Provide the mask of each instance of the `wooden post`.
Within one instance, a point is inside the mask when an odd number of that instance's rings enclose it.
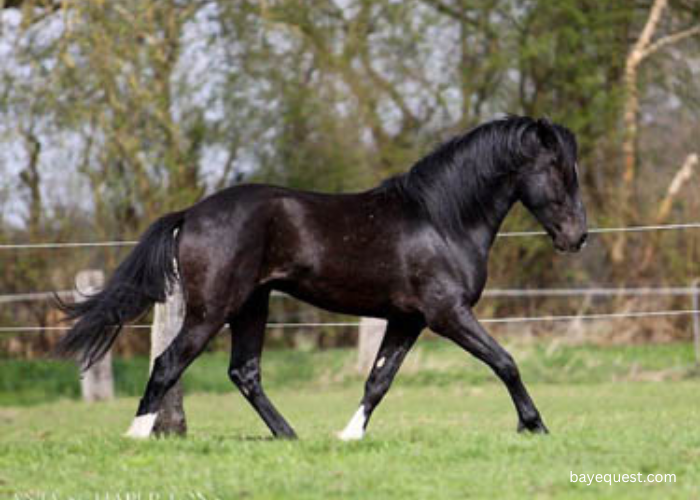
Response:
[[[114,398],[114,389],[112,365],[112,357],[110,349],[103,358],[81,374],[81,391],[83,399],[88,402],[92,402],[106,400],[110,400]],[[104,273],[99,270],[83,270],[76,275],[76,286],[77,290],[73,292],[75,301],[77,302],[85,300],[85,296],[89,296],[99,292],[104,285]]]
[[[152,371],[155,360],[170,344],[181,330],[185,307],[180,285],[176,285],[164,304],[156,304],[151,335],[150,372]],[[183,402],[183,391],[181,379],[166,393],[153,429],[156,435],[163,435],[172,434],[185,435],[187,428]]]
[[[700,313],[696,312],[700,309],[700,279],[696,279],[693,283],[694,292],[692,296],[692,307],[695,312],[693,315],[693,331],[695,351],[695,357],[696,365],[700,367]]]
[[[363,317],[359,326],[358,345],[358,360],[357,369],[360,374],[368,374],[373,364],[383,339],[386,328],[387,321]]]

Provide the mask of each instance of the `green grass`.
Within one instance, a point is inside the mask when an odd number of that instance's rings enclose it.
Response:
[[[530,389],[553,434],[546,437],[515,434],[516,415],[505,390],[490,374],[457,350],[426,342],[409,358],[394,387],[375,414],[364,442],[343,444],[333,437],[355,411],[362,389],[360,379],[352,373],[353,354],[344,350],[327,353],[267,353],[265,369],[271,397],[297,430],[300,441],[269,441],[267,429],[225,379],[225,358],[214,354],[197,362],[188,380],[188,437],[135,442],[121,437],[136,409],[135,397],[91,405],[67,398],[48,403],[4,405],[0,410],[0,498],[114,499],[127,493],[159,494],[161,499],[179,498],[359,498],[700,498],[700,410],[697,379],[687,370],[689,345],[618,348],[531,346],[512,346]],[[590,486],[570,482],[570,472],[578,474],[676,474],[676,483],[594,483]],[[10,383],[3,377],[12,370],[2,366],[3,388]],[[209,381],[213,372],[226,386]],[[206,387],[214,392],[205,394],[191,390]]]
[[[554,343],[513,343],[507,346],[517,360],[526,381],[530,383],[565,384],[585,384],[611,381],[673,379],[683,378],[693,374],[693,346],[687,343],[628,346],[573,346]],[[363,380],[355,371],[356,351],[349,349],[337,349],[319,352],[269,350],[263,354],[264,383],[269,389],[316,386],[357,386]],[[1,360],[0,365],[0,405],[28,405],[79,397],[78,371],[75,365],[63,362],[11,360]],[[493,375],[486,367],[450,343],[442,340],[422,339],[406,360],[400,372],[403,383],[417,386],[450,384],[456,381],[472,385],[493,382]],[[185,374],[185,387],[190,392],[229,392],[232,386],[227,376],[228,355],[218,352],[200,356]],[[116,392],[118,396],[140,396],[146,383],[148,361],[144,358],[114,360]]]

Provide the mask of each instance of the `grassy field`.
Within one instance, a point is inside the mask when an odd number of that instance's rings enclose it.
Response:
[[[689,368],[688,345],[617,348],[542,346],[515,346],[514,352],[552,434],[545,437],[515,434],[515,415],[505,389],[493,381],[491,374],[451,347],[424,343],[407,361],[406,369],[373,418],[366,441],[345,444],[334,438],[356,408],[362,390],[359,378],[352,374],[352,353],[344,350],[327,353],[269,353],[265,367],[270,379],[269,394],[299,432],[299,442],[273,441],[246,403],[230,386],[209,381],[210,371],[225,383],[225,358],[216,354],[201,360],[189,374],[187,403],[189,437],[134,442],[120,437],[131,419],[137,400],[128,395],[109,403],[88,405],[70,399],[38,404],[37,393],[23,396],[22,384],[13,387],[5,376],[19,374],[20,366],[12,363],[1,366],[3,407],[0,411],[0,498],[125,499],[128,492],[144,498],[356,498],[700,498],[700,409],[697,378]],[[676,474],[674,483],[594,483],[589,486],[569,481],[571,474]],[[27,363],[24,374],[29,377],[39,369]],[[120,386],[123,395],[130,392],[129,384]]]

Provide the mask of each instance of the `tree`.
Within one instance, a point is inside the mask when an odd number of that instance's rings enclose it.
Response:
[[[668,0],[654,0],[643,28],[632,46],[626,59],[624,75],[624,133],[622,145],[622,151],[624,164],[623,181],[621,193],[622,198],[620,206],[622,210],[626,215],[623,220],[628,221],[633,220],[635,201],[632,196],[637,169],[636,146],[638,132],[639,106],[638,74],[640,65],[648,58],[665,48],[676,44],[686,39],[700,34],[700,11],[696,12],[693,26],[678,28],[671,28],[672,32],[654,40],[665,12],[669,6]],[[622,232],[616,240],[612,254],[614,262],[619,264],[626,258],[625,248],[627,239]]]

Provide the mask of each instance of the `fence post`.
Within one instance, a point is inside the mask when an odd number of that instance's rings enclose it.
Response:
[[[357,369],[360,374],[368,374],[372,366],[380,347],[386,328],[386,321],[370,318],[363,317],[360,322],[358,340],[358,358]]]
[[[164,304],[156,304],[151,334],[151,346],[149,374],[152,370],[155,360],[170,344],[178,333],[182,325],[185,307],[182,292],[180,286],[174,286]],[[165,395],[153,429],[156,435],[176,434],[181,435],[186,434],[187,426],[183,403],[183,391],[181,379]]]
[[[695,311],[693,315],[693,331],[695,351],[695,361],[697,366],[700,366],[700,312],[696,312],[700,310],[700,279],[695,279],[692,284],[693,288],[692,301],[692,309]]]
[[[82,373],[80,383],[83,400],[90,402],[106,400],[110,400],[114,398],[114,391],[111,350],[110,349],[101,360],[91,366],[89,369]],[[85,296],[90,296],[100,291],[104,284],[104,273],[100,270],[82,270],[76,276],[76,289],[73,293],[74,299],[77,302],[85,300]]]

